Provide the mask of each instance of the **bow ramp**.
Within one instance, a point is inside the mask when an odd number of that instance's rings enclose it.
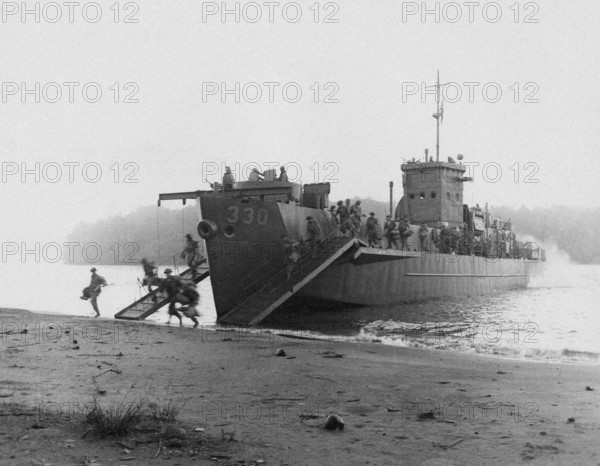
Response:
[[[222,323],[247,326],[256,324],[261,321],[317,276],[337,259],[356,244],[355,238],[342,237],[330,239],[319,244],[316,254],[308,253],[302,256],[295,265],[288,281],[286,267],[277,273],[260,289],[218,320]]]
[[[120,311],[114,316],[116,319],[131,320],[142,320],[156,312],[170,302],[165,291],[155,291],[149,293]],[[204,262],[196,268],[197,272],[195,278],[192,274],[191,269],[187,269],[179,276],[185,284],[196,284],[203,280],[209,276],[209,271],[208,264]]]

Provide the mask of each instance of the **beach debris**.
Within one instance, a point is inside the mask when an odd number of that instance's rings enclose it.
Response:
[[[228,441],[232,441],[236,440],[234,438],[236,431],[234,430],[231,432],[225,432],[224,429],[221,429],[222,439],[223,441],[227,440]]]
[[[387,406],[387,411],[390,412],[398,412],[403,411],[399,408],[391,407],[392,406]]]
[[[71,349],[73,350],[78,350],[81,348],[78,346],[76,346]]]
[[[6,390],[0,390],[0,398],[4,398],[13,396],[14,392]]]
[[[202,428],[195,428],[194,430],[195,432],[199,432],[203,433],[206,431]]]
[[[119,461],[127,461],[134,460],[137,458],[133,456],[129,456],[127,457],[119,457]]]
[[[107,369],[107,370],[103,372],[92,377],[93,382],[96,388],[98,394],[102,395],[106,394],[106,390],[100,389],[100,388],[96,380],[96,378],[101,376],[106,373],[110,372],[114,372],[120,374],[123,372],[119,369]]]
[[[49,427],[39,424],[37,422],[30,426],[31,429],[45,429]]]
[[[172,438],[167,441],[167,447],[172,448],[178,448],[183,446],[183,440],[179,438]]]
[[[185,429],[176,426],[170,425],[166,427],[166,428],[163,435],[163,438],[167,439],[176,438],[185,438],[187,434]]]
[[[132,450],[135,448],[133,447],[127,443],[123,441],[117,441],[116,444],[125,448],[125,449]]]
[[[265,460],[261,459],[255,460],[255,463],[258,464],[264,464],[265,462]]]
[[[277,350],[275,355],[280,357],[284,357],[286,356],[286,352],[281,348],[277,349]]]
[[[328,430],[343,430],[344,428],[344,424],[345,424],[343,420],[339,415],[335,414],[330,414],[332,415],[329,415],[324,425],[324,428]]]
[[[435,418],[435,416],[433,412],[429,411],[430,412],[419,413],[417,416],[418,420],[434,420]]]
[[[323,358],[341,358],[345,355],[341,354],[340,354],[332,350],[327,350],[323,352],[319,354],[321,354]]]
[[[573,423],[575,422],[575,418],[573,417],[571,417],[567,419],[567,423]]]
[[[162,446],[162,440],[163,439],[159,438],[159,444],[158,449],[154,456],[153,457],[154,459],[158,457],[161,452],[163,447]]]
[[[463,438],[461,438],[446,446],[443,446],[442,449],[445,450],[449,449],[453,447],[466,439]]]
[[[589,391],[594,391],[594,389],[589,386],[586,386],[586,389],[584,390]]]
[[[356,399],[350,399],[345,402],[349,403],[358,402],[361,400],[358,398],[354,398]]]

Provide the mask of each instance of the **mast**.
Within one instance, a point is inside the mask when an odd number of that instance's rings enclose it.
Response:
[[[439,162],[440,142],[440,116],[441,118],[440,109],[440,74],[438,69],[437,75],[436,92],[437,111],[435,115],[436,121],[436,129],[437,127],[436,136],[436,162]]]

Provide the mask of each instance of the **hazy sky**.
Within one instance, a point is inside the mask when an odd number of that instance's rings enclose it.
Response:
[[[529,207],[551,205],[600,205],[597,186],[600,102],[597,80],[600,61],[597,1],[483,2],[471,7],[462,2],[355,1],[239,3],[239,23],[233,13],[221,17],[222,3],[192,1],[98,2],[99,8],[84,2],[70,10],[66,4],[42,2],[36,19],[35,2],[23,3],[33,11],[22,17],[21,3],[1,2],[0,39],[2,46],[0,121],[2,133],[0,195],[1,241],[62,241],[75,224],[129,211],[156,202],[158,193],[205,189],[204,176],[217,181],[225,164],[242,167],[290,164],[290,174],[305,183],[332,180],[332,201],[357,195],[386,201],[390,179],[396,182],[395,199],[401,198],[401,160],[422,156],[425,147],[435,154],[435,96],[421,94],[422,84],[433,85],[438,68],[446,88],[441,157],[464,154],[465,162],[479,162],[473,173],[476,182],[467,184],[466,202]],[[432,12],[422,18],[423,4]],[[236,2],[223,3],[234,12]],[[23,181],[23,167],[30,170]],[[223,87],[233,91],[222,96]]]

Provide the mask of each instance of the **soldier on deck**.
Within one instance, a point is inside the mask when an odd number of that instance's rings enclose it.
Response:
[[[225,190],[229,190],[233,189],[233,184],[236,182],[234,177],[229,166],[226,166],[225,170],[225,174],[223,176],[223,189]]]
[[[387,249],[394,249],[398,249],[396,238],[394,231],[396,228],[396,224],[392,218],[392,216],[388,214],[386,217],[386,221],[384,227],[385,234],[387,241]]]
[[[341,226],[341,230],[344,234],[349,228],[348,222],[350,218],[350,215],[348,209],[340,199],[337,204],[336,214],[339,220]]]
[[[429,248],[427,244],[427,240],[429,235],[429,232],[427,223],[422,223],[424,224],[420,226],[418,234],[419,235],[420,245],[421,251],[429,251]]]
[[[334,221],[338,224],[339,224],[339,219],[337,218],[336,207],[336,206],[331,205],[333,206],[330,206],[329,212],[331,215]]]
[[[401,244],[401,249],[406,249],[407,245],[407,238],[412,235],[412,231],[410,230],[408,221],[406,217],[402,217],[399,222],[398,231],[399,229]]]
[[[353,226],[354,232],[354,237],[358,237],[360,230],[362,220],[362,216],[361,201],[357,200],[354,205],[350,208],[350,214]]]
[[[369,217],[366,221],[366,235],[369,247],[374,247],[378,246],[378,233],[377,229],[378,225],[378,221],[375,217],[375,213],[370,211]]]
[[[288,176],[284,166],[281,166],[280,169],[280,174],[277,181],[288,182]]]

